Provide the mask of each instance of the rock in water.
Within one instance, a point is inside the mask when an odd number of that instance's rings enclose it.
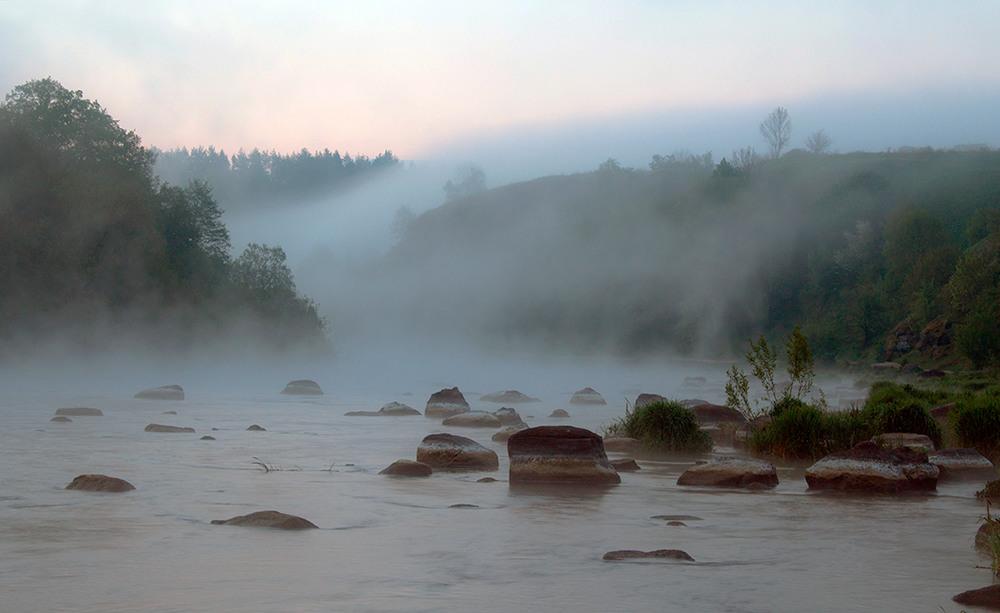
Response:
[[[63,416],[55,416],[50,419],[50,422],[63,423],[69,423],[73,421],[68,417],[64,416]]]
[[[980,607],[996,610],[1000,610],[1000,585],[992,585],[983,588],[967,591],[954,596],[952,600],[961,605]]]
[[[378,473],[383,475],[417,477],[426,477],[431,475],[433,471],[432,467],[422,462],[401,459],[395,462]]]
[[[644,559],[656,558],[661,559],[670,559],[694,562],[694,559],[688,554],[682,550],[666,549],[662,549],[647,552],[635,550],[620,550],[608,552],[603,556],[603,560]]]
[[[68,490],[74,490],[117,493],[135,490],[134,486],[125,480],[104,475],[98,474],[85,474],[78,476],[69,484],[64,488]]]
[[[60,416],[103,416],[102,411],[98,409],[81,407],[73,407],[71,408],[61,408],[56,410],[55,415]]]
[[[502,426],[522,426],[527,427],[523,420],[516,410],[512,408],[504,407],[492,413],[499,421]]]
[[[635,452],[639,450],[641,446],[641,442],[637,439],[629,437],[621,437],[611,436],[603,439],[604,448],[608,452]]]
[[[698,464],[687,470],[678,478],[677,484],[687,486],[708,486],[746,488],[754,484],[769,488],[775,487],[778,483],[775,467],[768,461],[746,458],[722,457],[702,464]]]
[[[424,413],[426,417],[444,419],[462,413],[469,412],[471,409],[464,397],[457,387],[448,389],[444,389],[431,395],[426,405]]]
[[[846,451],[832,454],[821,459],[807,469],[805,475],[807,483],[811,489],[830,489],[866,492],[893,493],[908,491],[935,491],[940,472],[937,466],[929,463],[927,454],[901,447],[890,451],[885,449],[870,441],[865,441]]]
[[[432,434],[423,439],[417,449],[416,460],[437,469],[456,471],[497,470],[499,464],[497,454],[493,451],[484,447],[471,439],[465,437],[449,434]]]
[[[508,390],[480,396],[481,401],[505,404],[510,404],[536,402],[540,402],[539,399],[530,397],[516,390]]]
[[[271,528],[287,530],[317,529],[316,525],[303,518],[271,510],[266,510],[231,518],[227,520],[211,520],[212,524]]]
[[[474,427],[499,428],[501,424],[498,418],[494,414],[478,411],[470,411],[445,418],[441,425],[452,427]]]
[[[145,427],[145,432],[164,433],[194,433],[196,429],[189,427],[181,427],[151,423]]]
[[[659,394],[647,393],[640,393],[637,397],[634,403],[634,407],[638,408],[647,404],[660,401],[666,401],[667,399]]]
[[[510,484],[550,483],[584,485],[611,485],[620,483],[621,478],[609,462],[604,450],[601,437],[591,431],[571,426],[540,426],[523,430],[512,435],[507,442],[508,453],[510,460]]]
[[[742,424],[748,423],[747,418],[737,410],[730,407],[708,403],[701,403],[689,407],[701,424],[731,423]]]
[[[492,441],[497,442],[505,442],[515,433],[528,428],[527,424],[522,424],[515,426],[507,426],[495,433],[491,438]]]
[[[261,426],[257,424],[253,424],[246,429],[248,431],[260,431],[262,432],[267,430]]]
[[[587,387],[574,393],[570,401],[571,404],[604,405],[607,403],[600,394],[590,387]]]
[[[345,416],[397,416],[422,415],[419,411],[405,404],[397,402],[390,402],[382,407],[379,411],[353,411],[345,413]]]
[[[998,478],[996,468],[991,461],[974,450],[965,448],[947,448],[928,455],[929,462],[937,466],[940,471],[940,480],[992,480]]]
[[[318,383],[312,380],[305,379],[303,380],[294,380],[288,383],[280,393],[287,395],[311,395],[316,396],[325,394],[318,384]]]
[[[555,409],[549,416],[549,418],[561,419],[565,419],[570,417],[569,413],[563,409]]]
[[[178,385],[169,385],[148,389],[141,391],[134,395],[134,398],[141,399],[164,400],[170,400],[175,401],[184,400],[185,397],[183,388]]]
[[[916,451],[929,453],[935,451],[935,445],[929,436],[923,434],[907,433],[897,433],[885,433],[874,436],[871,441],[882,447],[889,449],[894,449],[898,447],[907,447]]]
[[[609,461],[617,472],[633,472],[641,469],[634,459],[628,458]]]

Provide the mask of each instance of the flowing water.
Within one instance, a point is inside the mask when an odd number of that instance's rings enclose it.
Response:
[[[458,384],[475,410],[500,408],[478,400],[480,394],[515,388],[542,401],[515,407],[531,426],[555,422],[546,416],[557,407],[569,410],[571,424],[598,431],[620,415],[639,390],[721,402],[718,376],[694,385],[683,378],[702,374],[697,363],[662,368],[572,364],[522,364],[477,370],[468,380],[432,381],[415,370],[386,375],[383,384],[359,383],[360,363],[350,372],[320,372],[314,377],[326,390],[324,397],[287,397],[277,393],[288,380],[280,370],[258,372],[240,386],[207,373],[179,375],[190,379],[55,384],[43,378],[7,377],[0,402],[0,611],[564,611],[959,611],[951,596],[991,582],[971,544],[982,508],[973,495],[982,483],[942,484],[934,495],[851,497],[807,492],[802,465],[779,463],[779,487],[765,492],[678,487],[675,482],[691,460],[639,461],[642,471],[624,474],[621,485],[599,492],[549,490],[521,492],[508,489],[505,444],[490,442],[491,430],[451,430],[497,450],[501,468],[495,473],[437,474],[425,479],[390,478],[377,473],[396,459],[412,459],[423,436],[443,430],[439,422],[421,417],[345,417],[349,410],[376,410],[393,399],[422,410],[431,392]],[[211,521],[269,508],[305,517],[322,529],[296,532],[211,525]],[[64,486],[81,473],[102,473],[130,480],[138,489],[122,495],[67,491]],[[601,556],[612,549],[684,549],[696,562],[657,561],[607,562]],[[180,403],[132,399],[138,389],[171,383],[184,385],[188,397]],[[608,406],[582,407],[568,403],[572,391],[590,385],[606,396]],[[72,417],[72,423],[50,423],[57,407],[101,408],[104,417]],[[149,422],[195,427],[197,434],[155,434],[142,431]],[[685,526],[671,526],[654,515],[691,515]],[[499,479],[491,484],[476,482],[485,475]],[[267,432],[246,431],[255,422]]]

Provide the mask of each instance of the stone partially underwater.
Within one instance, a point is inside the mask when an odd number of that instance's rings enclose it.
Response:
[[[457,386],[449,389],[443,389],[431,395],[427,402],[424,413],[427,418],[439,418],[443,419],[471,411],[472,409]]]
[[[122,479],[100,474],[84,474],[76,477],[64,489],[71,490],[118,493],[130,491],[137,489],[130,483]]]
[[[621,482],[621,478],[608,459],[600,436],[586,429],[570,426],[540,426],[519,431],[508,438],[507,446],[510,463],[509,480],[511,486],[533,484],[554,484],[596,486],[614,485]]]
[[[303,518],[271,510],[265,510],[231,518],[226,520],[212,520],[211,523],[215,525],[224,525],[254,527],[288,530],[318,529],[318,526]]]
[[[146,389],[135,394],[134,398],[139,399],[162,400],[179,401],[185,399],[184,389],[178,385],[167,385],[164,386]]]
[[[887,450],[870,441],[865,441],[846,451],[835,453],[822,458],[806,470],[805,476],[809,489],[819,489],[882,493],[897,493],[911,491],[932,491],[936,489],[940,474],[939,468],[929,462],[927,454],[902,447],[892,450]]]
[[[499,465],[498,457],[495,452],[466,437],[444,433],[427,435],[421,442],[417,449],[416,460],[435,469],[450,471],[462,471],[497,470]]]

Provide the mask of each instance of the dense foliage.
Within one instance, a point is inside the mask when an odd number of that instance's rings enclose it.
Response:
[[[648,170],[623,168],[611,159],[593,173],[548,177],[467,196],[413,219],[383,274],[409,278],[431,271],[448,270],[448,286],[429,284],[417,290],[455,302],[471,295],[490,309],[457,314],[490,338],[516,339],[577,349],[610,348],[628,354],[665,350],[729,356],[742,341],[763,331],[768,339],[781,337],[799,323],[818,360],[859,359],[909,361],[928,367],[942,364],[997,365],[1000,355],[1000,152],[909,149],[885,153],[812,154],[796,149],[777,159],[713,163],[711,155],[655,155]],[[430,323],[438,311],[428,308],[424,318]]]
[[[209,185],[195,180],[182,187],[161,183],[153,177],[154,154],[143,147],[137,134],[124,130],[101,106],[49,78],[26,83],[14,89],[0,106],[0,338],[26,341],[62,335],[86,345],[122,335],[145,338],[161,345],[206,342],[240,322],[272,344],[325,343],[324,325],[311,301],[297,294],[282,253],[265,253],[263,260],[251,258],[261,248],[253,246],[233,264],[230,255],[230,238]],[[245,271],[256,267],[281,272],[279,286],[262,293]]]
[[[703,452],[712,450],[712,439],[700,426],[694,413],[676,401],[659,400],[626,410],[626,415],[615,422],[607,429],[607,434],[638,439],[645,450],[658,452]]]

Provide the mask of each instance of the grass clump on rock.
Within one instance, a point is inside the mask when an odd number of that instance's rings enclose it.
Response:
[[[868,427],[872,436],[880,434],[897,432],[928,435],[936,447],[941,447],[943,437],[941,428],[928,412],[931,407],[947,400],[946,395],[928,390],[921,390],[909,385],[897,385],[893,383],[877,382],[872,388],[861,412],[861,417]]]
[[[671,400],[659,400],[636,407],[627,407],[625,416],[613,423],[607,430],[606,434],[637,439],[645,449],[650,451],[671,452],[690,452],[697,453],[711,451],[713,444],[710,434],[701,429],[694,413],[679,402]]]
[[[827,454],[851,448],[857,443],[869,437],[868,429],[857,411],[831,412],[816,404],[812,404],[796,398],[784,397],[775,404],[767,418],[753,428],[748,447],[753,451],[776,457],[799,459],[817,459]]]

